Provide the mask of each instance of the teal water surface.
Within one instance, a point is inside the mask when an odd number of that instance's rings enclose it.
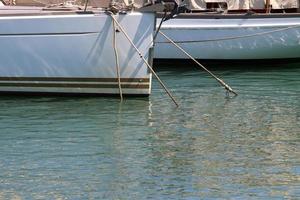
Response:
[[[0,199],[143,199],[300,199],[300,64],[279,67],[260,67],[220,68],[212,70],[235,89],[240,95],[234,98],[227,98],[222,88],[203,71],[191,68],[175,69],[171,67],[158,69],[158,73],[168,86],[181,106],[175,107],[156,81],[154,81],[152,95],[148,98],[126,98],[121,104],[118,98],[106,98],[12,97],[4,96],[0,97]]]

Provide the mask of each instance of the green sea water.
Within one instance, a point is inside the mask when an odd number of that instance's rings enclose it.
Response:
[[[198,69],[186,66],[175,69],[171,66],[157,69],[159,75],[170,89],[181,106],[177,109],[155,80],[150,98],[127,98],[121,103],[118,98],[98,97],[89,98],[33,97],[18,97],[0,96],[0,199],[58,199],[193,199],[300,199],[300,64],[283,66],[225,68],[221,66],[212,70],[240,94],[234,98],[227,98],[223,89],[204,72]]]

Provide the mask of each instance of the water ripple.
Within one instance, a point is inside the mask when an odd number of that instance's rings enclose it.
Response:
[[[222,88],[204,72],[187,68],[177,70],[170,68],[159,70],[159,74],[171,89],[181,107],[176,109],[155,80],[153,87],[153,94],[148,98],[126,98],[121,104],[117,98],[44,98],[0,97],[0,199],[296,199],[300,198],[300,154],[299,150],[300,140],[300,67],[291,66],[282,68],[213,69],[240,94],[235,98],[227,98]]]

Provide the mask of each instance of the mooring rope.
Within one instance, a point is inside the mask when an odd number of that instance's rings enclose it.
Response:
[[[115,18],[111,12],[108,12],[117,25],[120,29],[121,31],[130,43],[134,48],[135,50],[146,65],[151,72],[156,78],[160,84],[172,100],[177,107],[179,107],[179,105],[176,101],[175,99],[167,88],[156,73],[147,61],[139,50],[135,45],[132,40],[131,40],[129,36],[120,24]]]
[[[113,21],[113,44],[115,56],[116,68],[118,83],[120,98],[121,101],[123,101],[123,97],[121,83],[120,73],[119,58],[117,49],[116,34],[117,29],[116,28],[115,21]]]
[[[155,41],[160,29],[161,29],[162,24],[165,20],[167,15],[167,11],[165,11],[163,17],[162,17],[159,25],[154,35],[153,40],[154,41]],[[156,44],[154,42],[151,43]]]
[[[294,25],[296,26],[292,26],[284,28],[274,30],[270,31],[268,31],[252,34],[245,35],[241,36],[227,37],[214,39],[198,40],[190,40],[176,41],[172,41],[178,44],[179,43],[195,43],[210,42],[214,42],[230,40],[239,39],[247,38],[252,37],[264,35],[282,31],[295,28],[300,27],[300,25]],[[155,42],[158,43],[173,43],[169,41],[162,41],[160,42]]]
[[[90,0],[85,0],[84,12],[86,12],[89,1]]]
[[[211,72],[205,67],[194,58],[182,48],[171,39],[167,36],[161,31],[158,32],[162,35],[169,41],[187,56],[191,59],[199,66],[208,73],[222,85],[226,90],[227,91],[231,92],[232,93],[237,96],[238,94],[234,91],[233,91],[231,87],[225,83],[222,79],[219,78]]]

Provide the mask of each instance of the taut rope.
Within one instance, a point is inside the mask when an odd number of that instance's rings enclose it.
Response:
[[[115,18],[112,13],[109,13],[113,20],[117,25],[120,29],[121,31],[130,43],[134,48],[140,57],[146,65],[151,72],[156,78],[160,84],[172,100],[177,107],[179,107],[179,105],[176,101],[175,99],[164,84],[158,76],[150,65],[139,50],[135,45],[126,32],[120,24]]]
[[[182,48],[171,39],[162,32],[160,31],[158,32],[162,35],[171,43],[181,51],[187,56],[191,59],[199,66],[208,73],[215,79],[228,91],[232,93],[236,96],[237,96],[237,93],[236,92],[232,90],[232,88],[228,85],[221,79],[219,78],[211,72],[205,67],[194,58]]]
[[[214,42],[230,40],[240,39],[252,37],[258,36],[265,35],[272,33],[279,32],[286,30],[295,28],[300,27],[300,25],[294,25],[296,26],[292,26],[284,28],[274,30],[270,31],[266,31],[258,33],[253,34],[249,34],[240,36],[228,37],[212,39],[196,40],[188,40],[176,41],[172,41],[178,44],[179,43],[199,43],[210,42]],[[155,42],[158,43],[173,43],[169,41],[165,41],[167,42]]]

